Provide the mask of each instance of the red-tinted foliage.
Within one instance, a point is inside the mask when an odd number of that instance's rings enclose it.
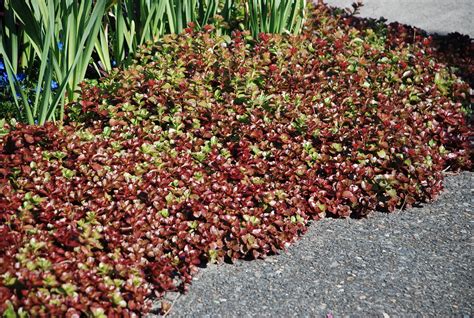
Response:
[[[448,166],[470,168],[468,130],[461,107],[467,88],[419,44],[408,46],[391,35],[388,40],[371,30],[357,30],[331,16],[321,7],[306,34],[298,37],[263,36],[251,46],[243,34],[236,32],[232,41],[189,29],[185,35],[165,37],[152,47],[143,48],[131,69],[116,72],[95,86],[84,84],[80,92],[80,101],[69,109],[69,122],[60,128],[50,124],[40,128],[19,125],[0,140],[0,236],[0,312],[23,309],[33,315],[73,315],[80,314],[131,316],[146,312],[150,307],[149,296],[171,290],[185,290],[198,263],[248,257],[263,257],[284,248],[305,231],[309,219],[317,220],[327,215],[343,217],[362,216],[376,209],[388,211],[435,198],[442,188],[442,170]]]

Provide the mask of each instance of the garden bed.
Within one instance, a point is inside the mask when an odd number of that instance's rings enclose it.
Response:
[[[302,36],[259,35],[258,41],[236,30],[231,37],[216,35],[211,26],[197,33],[191,24],[181,36],[169,35],[140,50],[127,70],[114,69],[108,77],[82,84],[78,101],[68,106],[66,122],[61,126],[48,123],[42,127],[4,124],[0,145],[0,216],[1,252],[0,310],[10,314],[27,312],[31,315],[138,315],[150,309],[149,297],[173,290],[184,291],[199,264],[244,258],[257,258],[278,252],[305,232],[308,221],[327,217],[361,217],[374,210],[391,211],[434,199],[442,188],[443,169],[471,169],[468,124],[469,87],[435,57],[430,39],[420,35],[413,39],[378,24],[373,27],[352,27],[354,18],[332,13],[324,7],[316,8]]]

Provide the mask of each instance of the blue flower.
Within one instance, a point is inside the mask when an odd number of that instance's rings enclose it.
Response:
[[[21,81],[25,80],[26,76],[24,73],[17,73],[19,74],[15,75],[16,80],[20,82],[23,82]]]
[[[0,70],[3,71],[5,70],[5,66],[3,60],[0,60]]]
[[[114,68],[117,64],[115,60],[112,60],[112,65]]]
[[[6,72],[2,72],[0,77],[0,87],[6,86],[8,83],[8,76]]]
[[[58,42],[58,48],[61,52],[63,50],[64,46],[65,45],[61,42]]]
[[[51,89],[54,90],[58,88],[59,86],[57,82],[53,80],[51,82]]]

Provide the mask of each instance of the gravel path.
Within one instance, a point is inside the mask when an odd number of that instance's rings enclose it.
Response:
[[[349,315],[354,316],[445,316],[473,316],[474,291],[473,269],[474,181],[474,172],[464,172],[458,175],[446,177],[445,190],[436,202],[390,214],[373,213],[366,219],[326,219],[312,224],[306,234],[286,251],[279,255],[256,261],[240,261],[235,264],[211,265],[199,272],[186,295],[171,294],[166,297],[174,302],[169,317],[220,317],[263,316],[272,317],[305,316],[320,317]]]
[[[472,39],[474,36],[474,2],[471,0],[362,0],[364,5],[361,9],[360,16],[376,18],[385,17],[390,22],[396,21],[418,27],[432,33],[446,34],[452,32],[459,32],[463,34],[468,34]],[[351,8],[351,4],[356,0],[324,0],[324,2],[330,5],[344,8],[348,7]]]

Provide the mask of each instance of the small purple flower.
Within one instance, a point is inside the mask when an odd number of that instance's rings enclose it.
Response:
[[[63,50],[64,46],[65,45],[61,42],[58,42],[58,48],[61,52]]]
[[[0,60],[0,70],[3,71],[5,70],[5,66],[3,60]]]

